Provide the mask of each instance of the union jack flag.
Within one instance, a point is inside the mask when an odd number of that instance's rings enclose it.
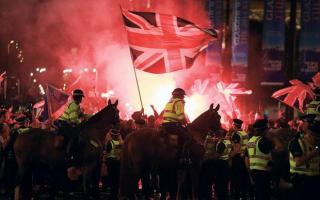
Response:
[[[210,29],[203,29],[199,27],[191,22],[175,16],[149,12],[138,12],[126,10],[123,9],[122,12],[126,29],[128,34],[128,40],[133,61],[134,67],[147,72],[157,74],[177,71],[180,70],[190,68],[198,55],[203,50],[208,46],[208,43],[217,37],[217,31]]]
[[[315,99],[315,94],[312,89],[310,85],[305,84],[302,82],[296,79],[292,80],[290,80],[291,86],[281,89],[273,93],[272,97],[280,101],[293,108],[299,109],[302,113],[306,107],[306,105]]]

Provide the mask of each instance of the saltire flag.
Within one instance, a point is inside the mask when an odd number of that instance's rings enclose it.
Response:
[[[133,62],[134,67],[138,69],[146,72],[158,74],[172,72],[190,68],[201,51],[207,47],[209,42],[217,38],[217,32],[212,29],[203,29],[193,23],[179,17],[170,15],[150,12],[138,12],[122,9],[122,13],[128,36],[128,41]]]
[[[312,89],[312,88],[309,84],[305,84],[302,82],[296,79],[290,81],[290,82],[292,86],[287,87],[279,90],[273,93],[272,97],[280,101],[293,108],[299,109],[302,112],[304,112],[304,108],[305,110],[307,104],[311,102],[315,98],[315,94]]]
[[[1,84],[5,77],[6,73],[6,71],[4,72],[0,75],[0,84]]]
[[[67,106],[69,95],[65,93],[59,89],[54,87],[50,85],[47,85],[46,92],[46,94],[44,102],[44,109],[42,114],[40,118],[41,118],[41,121],[45,121],[51,118],[52,119],[54,120],[60,117],[63,113],[66,106]]]

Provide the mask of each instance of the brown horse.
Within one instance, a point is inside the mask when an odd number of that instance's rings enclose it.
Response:
[[[134,199],[138,181],[141,178],[145,175],[144,173],[155,173],[160,174],[160,181],[167,178],[161,177],[161,174],[166,173],[172,176],[177,175],[171,170],[176,170],[177,156],[177,144],[171,136],[163,133],[159,130],[147,128],[142,128],[128,135],[124,142],[121,166],[120,189],[120,196],[123,198]],[[202,145],[209,130],[214,131],[221,129],[220,116],[217,111],[219,110],[219,105],[214,109],[212,103],[209,109],[203,113],[187,127],[187,132],[190,139],[184,146],[184,150],[188,155],[192,162],[192,170],[194,170],[193,175],[194,190],[196,193],[197,177],[196,175],[199,171],[200,165],[204,152],[203,146]],[[175,191],[169,188],[166,192],[170,192],[171,199],[175,199],[176,195]],[[165,199],[165,190],[162,194],[162,198]],[[160,190],[164,189],[160,185]]]
[[[57,137],[55,133],[39,129],[31,129],[29,133],[20,134],[17,138],[14,145],[14,150],[19,168],[18,171],[20,191],[19,194],[19,199],[30,199],[31,195],[30,193],[32,189],[31,179],[34,167],[39,163],[44,164],[54,171],[58,169],[66,169],[65,154],[66,153],[65,149],[57,149],[55,143]],[[81,163],[78,167],[82,173],[83,187],[83,191],[86,198],[91,194],[96,195],[94,196],[99,199],[98,184],[100,172],[99,170],[101,162],[102,146],[106,133],[110,127],[119,123],[119,110],[117,109],[118,101],[116,101],[113,105],[109,99],[108,105],[81,125],[80,132],[81,147],[80,151]]]

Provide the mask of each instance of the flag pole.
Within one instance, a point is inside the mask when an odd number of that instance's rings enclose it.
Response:
[[[141,94],[140,88],[137,76],[135,67],[133,66],[135,65],[132,65],[133,67],[135,78],[138,91],[140,102],[142,109],[144,108],[143,105]],[[130,50],[130,54],[132,58],[131,52]]]
[[[135,69],[133,62],[132,65],[134,73],[136,83],[138,91],[140,103],[143,110],[144,109],[141,95],[141,92],[138,79],[136,71],[136,67]],[[129,48],[131,59],[132,61],[133,59],[133,57],[131,52]],[[121,14],[122,16],[122,8],[120,4],[120,8]],[[124,29],[126,30],[125,26]],[[124,25],[124,20],[123,23]],[[129,44],[129,41],[128,42]]]

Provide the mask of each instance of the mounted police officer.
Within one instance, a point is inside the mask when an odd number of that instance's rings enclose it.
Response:
[[[83,113],[83,112],[80,106],[83,97],[85,97],[83,91],[79,89],[77,89],[73,91],[72,95],[73,101],[70,102],[64,111],[63,115],[62,116],[61,115],[59,119],[67,122],[71,125],[73,126],[78,125],[84,120],[89,118],[90,116]]]
[[[319,170],[320,162],[320,152],[319,148],[320,142],[320,122],[315,121],[312,123],[308,123],[307,127],[303,134],[297,136],[289,142],[290,171],[293,185],[294,199],[313,199],[316,197],[314,195],[317,193],[320,182],[320,168]]]
[[[247,146],[247,150],[249,161],[249,167],[250,173],[254,183],[255,189],[255,199],[260,200],[266,200],[270,199],[270,189],[271,173],[270,175],[271,152],[273,148],[272,141],[267,138],[266,135],[268,131],[267,120],[261,119],[256,121],[253,125],[254,130],[255,134],[249,139]]]
[[[169,133],[178,134],[179,137],[184,137],[185,133],[184,134],[183,124],[184,126],[187,122],[185,114],[185,103],[184,99],[186,94],[184,90],[181,88],[175,88],[172,93],[172,97],[168,103],[166,104],[163,115],[163,121],[162,126],[168,134]]]
[[[246,198],[247,196],[250,192],[250,181],[247,169],[246,170],[244,155],[246,150],[246,146],[248,142],[248,135],[244,130],[243,132],[242,127],[243,121],[239,119],[233,119],[233,124],[231,132],[231,139],[232,147],[231,158],[232,162],[231,169],[231,179],[232,191],[235,198],[236,199],[242,198]]]
[[[60,130],[62,133],[62,135],[66,137],[66,140],[68,144],[67,147],[67,160],[72,162],[70,163],[71,165],[73,161],[75,165],[76,164],[75,162],[79,161],[78,154],[79,148],[78,150],[79,142],[79,132],[80,134],[79,126],[82,121],[87,120],[90,116],[91,115],[84,114],[80,106],[80,105],[82,101],[83,97],[85,97],[83,91],[79,89],[77,89],[72,92],[72,96],[73,100],[69,103],[64,112],[60,117],[58,121]]]

